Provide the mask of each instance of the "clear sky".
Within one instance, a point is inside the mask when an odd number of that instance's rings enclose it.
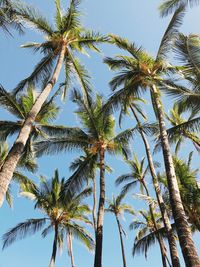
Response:
[[[99,1],[89,0],[84,0],[82,6],[84,15],[83,19],[86,27],[102,33],[113,33],[125,37],[139,45],[143,45],[150,54],[155,55],[161,38],[170,19],[160,19],[157,8],[161,1],[157,0],[103,0]],[[41,57],[30,52],[30,51],[19,48],[21,44],[31,41],[39,41],[41,37],[28,29],[26,35],[21,37],[14,33],[14,38],[7,36],[1,31],[0,53],[1,59],[0,70],[0,83],[8,90],[13,88],[17,83],[28,75]],[[14,244],[4,251],[0,251],[0,267],[8,267],[12,266],[19,267],[41,267],[48,266],[52,248],[53,236],[49,235],[47,239],[42,239],[39,233],[36,235],[25,239]],[[108,84],[113,74],[102,62],[104,56],[111,56],[121,52],[109,45],[102,45],[102,55],[92,53],[89,58],[81,56],[81,59],[86,65],[93,79],[92,81],[96,89],[107,97],[110,92]],[[16,186],[13,186],[14,200],[14,208],[10,210],[5,202],[0,212],[0,237],[9,228],[26,219],[39,217],[43,214],[34,211],[31,201],[23,199],[18,195]],[[120,246],[116,222],[109,214],[105,216],[103,263],[103,267],[121,267],[122,265]],[[122,221],[128,234],[125,243],[127,259],[127,266],[152,266],[157,267],[161,266],[161,260],[158,247],[157,245],[149,251],[148,261],[145,260],[144,255],[137,256],[133,259],[131,253],[135,233],[128,230],[128,226],[132,218],[128,217]],[[69,177],[68,166],[72,159],[78,155],[74,153],[68,154],[64,153],[60,155],[44,157],[39,160],[40,167],[37,174],[33,177],[36,181],[40,174],[52,177],[54,169],[58,168],[61,176]],[[121,159],[113,158],[108,158],[108,161],[114,171],[111,175],[107,175],[106,180],[107,198],[111,197],[114,192],[120,192],[114,186],[114,179],[120,174],[128,171]],[[199,14],[200,10],[200,6],[188,11],[185,17],[183,25],[181,29],[184,33],[199,33],[200,18]],[[75,265],[78,267],[86,267],[93,266],[93,254],[91,254],[82,246],[78,242],[74,242]],[[68,100],[65,104],[61,104],[62,111],[57,122],[58,124],[73,125],[77,125],[76,117],[73,114],[74,107]],[[54,0],[26,0],[24,1],[37,7],[52,21],[54,14]],[[66,246],[57,258],[56,267],[70,266],[69,258],[66,251]],[[141,158],[144,154],[143,147],[138,138],[133,144],[134,151]],[[136,210],[139,208],[140,203],[132,198],[128,199]],[[7,114],[1,110],[1,120],[8,118]],[[198,248],[200,246],[199,237],[195,236],[195,241]],[[185,146],[183,156],[187,155],[189,146]],[[198,161],[196,154],[195,163],[197,167]],[[63,74],[59,81],[63,81]],[[62,1],[65,3],[69,1]]]

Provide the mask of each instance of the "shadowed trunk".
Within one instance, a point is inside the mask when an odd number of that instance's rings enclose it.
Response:
[[[144,144],[147,157],[150,170],[154,187],[156,194],[157,199],[161,213],[163,221],[165,227],[168,240],[171,258],[173,267],[180,267],[180,263],[176,244],[176,240],[172,229],[169,217],[167,213],[166,207],[164,202],[163,199],[160,187],[157,177],[156,172],[154,165],[153,159],[148,141],[145,135],[142,130],[142,126],[136,113],[133,106],[131,106],[131,109],[139,127],[139,131],[142,138]]]
[[[150,203],[149,207],[152,221],[154,226],[156,237],[158,241],[160,248],[161,255],[162,259],[163,267],[167,267],[167,263],[166,260],[167,260],[170,266],[171,266],[171,265],[168,260],[167,255],[167,251],[161,236],[159,235],[158,230],[158,229],[155,218],[154,213],[153,205],[151,204]],[[146,193],[146,195],[150,197],[150,195],[147,187],[145,181],[142,182],[142,183]]]
[[[156,108],[159,122],[161,141],[166,173],[170,198],[170,201],[177,231],[182,252],[185,261],[186,267],[199,267],[200,263],[196,248],[192,239],[192,235],[182,203],[178,185],[175,172],[172,156],[170,150],[166,128],[164,118],[164,113],[159,93],[156,87],[152,85],[152,91],[154,95]]]
[[[105,151],[103,147],[101,147],[100,152],[100,190],[99,203],[97,219],[96,241],[95,253],[94,266],[95,267],[102,267],[102,256],[103,236],[103,225],[104,215],[105,195],[105,162],[104,164]]]
[[[97,227],[97,223],[96,208],[96,202],[97,204],[96,197],[96,179],[97,178],[93,177],[93,207],[92,211],[93,221],[93,225],[95,233],[96,233]]]
[[[4,198],[8,188],[13,176],[13,173],[22,154],[27,141],[31,132],[33,123],[43,104],[46,100],[49,95],[59,76],[62,66],[65,54],[65,46],[63,46],[60,53],[54,72],[51,79],[36,100],[27,117],[24,122],[24,123],[16,140],[8,154],[0,171],[0,207],[2,206]]]
[[[51,258],[49,267],[54,267],[55,263],[57,248],[58,233],[58,227],[59,226],[55,225],[55,234],[54,238],[53,249]]]
[[[122,234],[123,236],[121,225],[119,221],[119,219],[117,215],[115,215],[118,227],[120,238],[121,245],[122,255],[123,263],[123,267],[126,267],[126,260],[124,247],[123,238]]]
[[[71,267],[75,267],[75,265],[73,253],[72,242],[72,237],[70,232],[68,235],[68,250],[71,262]]]

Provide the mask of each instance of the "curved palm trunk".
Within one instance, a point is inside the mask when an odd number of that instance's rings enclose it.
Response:
[[[166,260],[168,260],[167,257],[167,251],[161,236],[160,236],[158,232],[158,228],[156,222],[154,214],[154,212],[152,204],[149,205],[149,206],[151,217],[154,227],[155,230],[157,234],[156,233],[156,237],[158,241],[160,248],[161,255],[162,259],[163,267],[167,267],[167,263]],[[150,195],[147,187],[145,181],[142,182],[142,183],[144,187],[146,194],[146,195],[150,197]],[[171,266],[170,262],[169,265]]]
[[[68,249],[71,262],[71,267],[75,267],[75,265],[73,253],[72,242],[72,237],[70,232],[68,235]]]
[[[177,231],[183,256],[187,267],[195,267],[200,266],[200,261],[193,241],[191,231],[187,219],[182,203],[178,185],[175,172],[172,156],[170,150],[164,118],[164,113],[159,93],[156,87],[152,85],[152,91],[154,95],[156,108],[159,122],[161,140],[162,144],[162,148],[167,178],[170,200],[171,205]]]
[[[103,147],[100,150],[100,190],[99,203],[97,219],[96,241],[95,253],[94,266],[95,267],[102,267],[102,255],[103,237],[103,225],[104,215],[105,195],[105,162],[104,164],[105,156],[105,151]]]
[[[157,178],[156,171],[154,165],[153,159],[148,141],[144,133],[143,133],[141,124],[137,115],[134,109],[131,105],[131,109],[134,116],[140,128],[140,134],[142,138],[144,144],[147,157],[150,170],[154,187],[157,199],[161,213],[163,221],[165,227],[168,240],[171,258],[173,267],[180,267],[180,263],[176,244],[176,240],[172,229],[170,221],[162,195],[159,183]]]
[[[62,66],[65,54],[65,45],[63,45],[53,74],[51,79],[36,100],[25,121],[16,140],[6,158],[2,167],[0,171],[0,207],[2,206],[4,198],[8,188],[8,186],[13,176],[13,173],[22,154],[27,141],[31,131],[33,123],[43,104],[49,95],[59,76]]]
[[[126,260],[124,247],[123,238],[122,234],[123,236],[121,225],[119,221],[119,219],[117,215],[115,215],[118,227],[120,238],[121,245],[122,255],[123,263],[123,267],[126,267]]]
[[[49,267],[54,267],[55,263],[57,248],[58,233],[58,227],[59,226],[55,225],[55,234],[54,238],[53,249],[51,258]]]

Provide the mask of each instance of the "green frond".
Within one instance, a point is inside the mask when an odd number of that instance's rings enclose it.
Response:
[[[67,228],[70,232],[74,238],[75,238],[85,245],[89,250],[94,250],[94,242],[91,236],[84,228],[77,224],[73,223],[74,224],[70,223],[72,224],[67,224]]]
[[[23,109],[17,101],[15,94],[7,92],[3,87],[4,86],[0,85],[0,105],[7,110],[12,114],[18,118],[20,119],[24,119],[25,117],[24,111]]]
[[[40,219],[30,219],[24,222],[18,224],[18,225],[11,229],[3,235],[3,249],[7,247],[19,239],[23,239],[24,238],[28,235],[30,235],[34,234],[38,231],[44,226],[46,222],[46,218],[42,218]]]
[[[8,137],[9,136],[11,136],[18,133],[20,130],[22,126],[22,122],[3,121],[0,121],[0,139],[1,141],[5,141]]]
[[[39,63],[35,66],[34,70],[31,75],[27,78],[23,80],[14,88],[13,93],[16,94],[23,90],[25,86],[34,84],[40,82],[41,82],[47,78],[48,76],[49,78],[52,71],[54,64],[54,62],[58,56],[52,53],[43,57]]]
[[[180,6],[175,12],[167,28],[161,41],[160,46],[158,50],[156,60],[155,62],[159,62],[166,58],[167,54],[170,50],[172,46],[174,41],[177,37],[178,33],[178,30],[182,23],[183,17],[185,13],[185,7],[184,5],[180,5]]]
[[[170,14],[174,12],[179,8],[180,8],[180,6],[189,4],[191,6],[199,4],[199,0],[163,0],[163,3],[159,6],[159,10],[162,17],[168,16]]]
[[[180,71],[187,77],[195,77],[199,80],[200,74],[200,39],[198,35],[191,34],[188,36],[186,36],[180,33],[175,43],[174,51],[175,53],[176,59],[185,67]]]
[[[35,30],[42,32],[40,33],[45,34],[48,36],[52,36],[53,32],[54,34],[54,30],[53,28],[49,23],[46,18],[41,15],[38,10],[37,10],[32,6],[27,5],[23,4],[25,5],[20,5],[20,6],[17,11],[17,17],[20,21],[21,19],[21,23],[26,23],[26,25],[30,28],[37,29]]]
[[[125,182],[128,182],[133,180],[134,178],[132,174],[133,173],[127,173],[129,174],[125,174],[120,176],[116,179],[115,183],[117,186]]]
[[[77,150],[87,148],[88,144],[88,136],[82,131],[74,127],[69,135],[57,137],[50,137],[46,140],[39,141],[35,142],[34,146],[36,151],[36,156],[40,156],[44,154],[53,154],[68,150],[68,151],[76,149]]]
[[[85,98],[87,100],[92,90],[90,82],[90,76],[87,71],[85,67],[80,62],[78,59],[79,58],[74,58],[72,54],[68,51],[68,55],[71,62],[72,66],[74,70],[75,75],[76,75],[79,82]]]

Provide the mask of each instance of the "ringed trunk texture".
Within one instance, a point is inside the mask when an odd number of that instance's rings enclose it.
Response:
[[[176,240],[173,232],[168,214],[166,208],[162,195],[159,183],[157,178],[156,171],[154,165],[153,159],[148,141],[143,131],[142,132],[142,127],[139,119],[135,111],[133,106],[131,106],[131,109],[134,116],[140,128],[140,134],[142,138],[144,144],[148,162],[151,174],[154,187],[157,199],[161,213],[163,221],[166,231],[168,241],[172,263],[172,267],[181,267],[180,264],[179,257],[176,244]]]
[[[72,242],[72,238],[71,233],[69,233],[68,238],[68,249],[71,262],[71,267],[75,267],[75,265],[73,253]]]
[[[57,248],[58,233],[58,227],[59,226],[55,225],[55,234],[54,238],[53,249],[51,258],[49,267],[54,267],[55,263]]]
[[[119,219],[117,215],[115,215],[116,217],[116,219],[118,227],[120,238],[121,245],[122,255],[123,263],[123,267],[126,267],[126,261],[125,252],[123,239],[123,235],[120,222],[119,223]]]
[[[16,140],[6,158],[3,165],[2,166],[0,172],[0,207],[2,206],[4,198],[8,188],[13,176],[13,173],[22,154],[27,141],[31,132],[32,127],[33,123],[43,104],[46,100],[49,95],[59,76],[62,66],[65,54],[65,47],[64,45],[60,53],[54,72],[50,81],[49,81],[44,89],[38,97],[24,122],[23,127],[22,127]]]
[[[186,267],[200,267],[200,261],[193,241],[191,231],[187,219],[183,206],[176,177],[172,156],[170,150],[166,128],[164,118],[164,113],[159,93],[156,87],[152,86],[151,88],[155,98],[155,102],[159,123],[161,140],[162,144],[162,148],[167,178],[170,200],[171,205],[177,231],[182,252],[185,261]]]
[[[104,148],[101,148],[100,151],[100,188],[99,205],[98,209],[97,222],[96,239],[95,256],[94,263],[94,267],[102,267],[102,258],[103,238],[103,227],[104,215],[105,195],[105,165],[104,160],[105,156],[105,152]]]

